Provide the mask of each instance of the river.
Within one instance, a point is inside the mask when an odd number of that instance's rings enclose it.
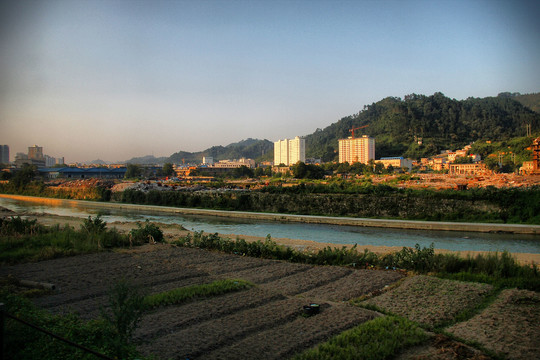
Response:
[[[366,245],[383,246],[414,247],[416,243],[423,247],[428,247],[433,243],[435,248],[456,251],[501,251],[505,250],[515,253],[521,253],[540,254],[540,237],[536,235],[512,234],[491,234],[472,232],[413,230],[318,224],[288,223],[223,217],[160,213],[149,211],[133,211],[122,209],[95,209],[82,206],[61,206],[4,198],[0,198],[0,206],[4,207],[17,212],[36,213],[43,213],[84,218],[101,214],[103,219],[108,222],[121,221],[148,221],[172,224],[180,224],[190,230],[213,233],[246,235],[264,237],[269,234],[275,238],[286,238],[308,240],[339,245],[344,244],[357,244],[360,249]]]

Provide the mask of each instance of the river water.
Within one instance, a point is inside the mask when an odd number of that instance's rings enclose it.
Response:
[[[360,249],[365,245],[383,246],[414,247],[416,243],[423,247],[428,247],[433,243],[435,248],[459,251],[501,251],[505,250],[516,253],[527,253],[540,254],[540,236],[515,234],[489,234],[470,232],[438,231],[374,228],[365,227],[315,224],[287,223],[207,216],[200,216],[160,213],[148,211],[132,211],[121,209],[94,209],[81,206],[57,206],[12,199],[0,198],[0,206],[19,212],[43,213],[84,218],[101,214],[103,219],[108,222],[121,221],[148,221],[172,224],[180,224],[189,230],[202,231],[211,233],[232,234],[264,237],[269,234],[274,238],[285,238],[309,240],[339,245],[346,244],[357,244]]]

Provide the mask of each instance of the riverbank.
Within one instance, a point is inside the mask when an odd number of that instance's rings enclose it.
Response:
[[[299,251],[306,252],[316,252],[327,247],[350,248],[354,245],[346,245],[330,243],[325,243],[308,240],[285,238],[271,238],[278,244],[287,246]],[[49,214],[19,214],[35,220],[44,225],[51,226],[58,224],[63,225],[68,225],[77,228],[81,226],[83,222],[82,218]],[[165,242],[171,242],[194,232],[188,230],[177,224],[156,223],[164,233]],[[540,254],[522,253],[511,253],[520,264],[540,264]],[[400,251],[403,247],[391,246],[386,246],[364,245],[359,250],[366,249],[377,254],[385,254]],[[135,228],[134,222],[124,221],[117,221],[106,224],[110,228],[115,228],[122,233],[128,233],[131,229]],[[238,234],[218,234],[222,237],[231,239],[242,238],[249,242],[264,241],[266,237],[261,237]],[[479,254],[488,254],[488,252],[478,251],[452,251],[444,249],[435,249],[435,253],[455,253],[462,257],[470,256],[474,257]]]
[[[16,195],[0,194],[0,197],[49,205],[64,206],[74,206],[98,209],[119,209],[133,211],[146,211],[179,214],[225,217],[268,221],[291,222],[318,224],[343,225],[365,227],[393,228],[397,229],[420,230],[451,231],[519,234],[540,235],[540,225],[507,224],[497,223],[440,222],[384,219],[337,217],[306,215],[300,215],[230,211],[172,207],[149,205],[142,205],[121,203],[58,199]]]

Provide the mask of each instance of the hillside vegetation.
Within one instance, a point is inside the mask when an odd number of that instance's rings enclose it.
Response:
[[[345,117],[324,129],[319,129],[306,137],[306,152],[308,157],[319,157],[326,161],[337,160],[338,140],[350,136],[349,128],[367,125],[361,133],[376,138],[376,158],[387,156],[403,156],[411,158],[417,158],[434,155],[445,149],[457,149],[477,140],[508,140],[512,138],[526,135],[526,124],[531,124],[533,131],[540,126],[540,114],[536,113],[512,98],[507,96],[480,98],[470,98],[460,101],[446,97],[441,93],[436,93],[431,96],[412,94],[406,96],[402,99],[397,97],[388,97],[370,105],[366,105],[359,113]]]
[[[525,106],[538,113],[540,113],[540,93],[522,94],[518,93],[514,93],[504,92],[506,93],[501,93],[497,96],[509,97],[519,102]]]

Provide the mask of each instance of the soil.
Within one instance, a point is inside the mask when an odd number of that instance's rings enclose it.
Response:
[[[361,304],[372,305],[389,312],[405,317],[428,327],[438,326],[452,320],[461,312],[476,308],[493,289],[491,285],[477,283],[454,281],[425,276],[416,276],[405,279],[401,285],[381,295],[368,300]]]
[[[216,279],[239,278],[253,282],[256,286],[247,290],[192,302],[177,306],[166,306],[151,312],[144,317],[135,335],[143,354],[164,358],[240,359],[258,357],[273,359],[288,357],[381,314],[351,305],[347,300],[387,286],[402,278],[402,274],[394,271],[358,270],[339,267],[303,265],[271,260],[259,259],[163,244],[145,246],[132,250],[92,254],[0,268],[0,276],[54,284],[57,289],[51,294],[34,299],[36,304],[55,313],[77,312],[85,319],[96,318],[108,302],[108,291],[115,282],[124,278],[147,294],[160,292],[187,285],[208,283]],[[302,316],[303,306],[315,302],[321,305],[320,313],[311,317]]]
[[[85,319],[96,318],[108,302],[108,292],[114,283],[124,278],[147,294],[156,293],[188,285],[208,283],[216,279],[237,278],[253,282],[256,286],[247,290],[173,306],[160,307],[144,316],[135,335],[141,353],[160,359],[244,359],[248,358],[285,359],[361,323],[383,315],[351,304],[349,300],[361,298],[387,311],[402,315],[429,327],[446,323],[464,310],[474,308],[493,290],[489,285],[443,280],[425,276],[406,277],[400,272],[298,264],[272,260],[258,259],[191,248],[183,248],[165,244],[155,244],[131,249],[50,260],[0,268],[0,280],[10,278],[55,284],[56,290],[33,300],[36,304],[55,313],[77,312]],[[459,323],[445,330],[464,340],[480,343],[487,349],[511,359],[538,359],[538,339],[540,335],[540,294],[516,289],[503,291],[494,303],[467,321]],[[397,359],[439,359],[444,360],[457,359],[488,360],[480,351],[440,335],[433,335],[428,342],[404,351]],[[187,231],[176,225],[160,225],[167,239],[176,239]],[[302,317],[302,307],[313,302],[321,305],[320,313],[310,317]],[[107,225],[125,231],[134,227],[132,222]],[[306,242],[284,241],[285,245],[306,249]],[[62,223],[79,226],[82,219],[63,219]],[[39,221],[59,223],[58,216]]]
[[[454,325],[447,330],[458,337],[476,341],[484,346],[512,359],[539,359],[540,341],[540,293],[524,290],[511,289],[503,291],[495,302],[484,311],[468,321]]]

